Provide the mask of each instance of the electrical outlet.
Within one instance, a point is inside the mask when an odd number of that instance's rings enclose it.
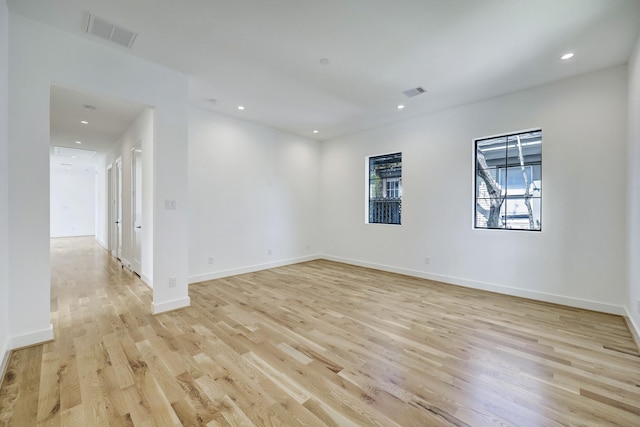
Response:
[[[306,245],[306,250],[309,251],[311,250],[311,245],[309,244]]]
[[[175,210],[176,208],[176,201],[174,200],[165,200],[165,209],[168,210]]]
[[[208,264],[214,264],[214,257],[212,256],[210,257],[208,257]]]
[[[177,283],[176,277],[169,277],[169,288],[175,288]]]
[[[267,253],[270,257],[272,254],[272,249],[270,248],[268,248]]]
[[[637,308],[639,314],[640,312],[640,299],[638,300],[637,301]]]
[[[427,265],[431,264],[430,263],[430,257],[426,256],[424,259],[424,263]]]

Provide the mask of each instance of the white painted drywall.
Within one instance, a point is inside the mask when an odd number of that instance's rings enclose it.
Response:
[[[8,218],[8,50],[9,46],[8,33],[9,13],[5,0],[0,0],[0,382],[7,362],[10,348],[9,315],[9,293],[8,270],[9,266],[8,255],[8,231],[9,227]]]
[[[12,101],[9,106],[9,159],[9,176],[10,266],[10,305],[16,309],[11,311],[10,332],[24,346],[53,336],[50,320],[49,209],[49,96],[51,84],[106,96],[116,97],[155,107],[154,120],[153,178],[154,182],[153,233],[153,311],[157,312],[189,304],[187,285],[187,210],[187,111],[188,81],[187,76],[133,56],[127,51],[52,28],[18,15],[9,14],[9,97]],[[164,199],[176,200],[178,209],[165,211]],[[177,287],[169,288],[169,276],[176,277]]]
[[[622,66],[371,130],[325,142],[322,147],[322,188],[323,250],[329,258],[412,274],[458,284],[621,313],[626,279],[626,89],[626,66]],[[538,127],[543,131],[543,171],[542,232],[473,230],[473,138]],[[403,153],[403,217],[401,226],[365,224],[365,156],[398,151]],[[425,264],[425,257],[430,257],[430,264]]]
[[[153,168],[146,166],[151,166],[153,161],[153,109],[147,108],[140,115],[117,140],[110,152],[106,153],[101,163],[100,168],[106,176],[106,169],[109,165],[113,165],[118,158],[122,158],[122,242],[123,262],[128,265],[133,259],[132,234],[131,187],[132,159],[132,149],[139,144],[143,147],[143,180],[142,185],[143,189],[142,258],[142,278],[148,285],[152,287],[153,269],[153,262],[152,253],[153,243],[151,230],[153,230]],[[100,200],[100,210],[106,221],[98,227],[103,230],[104,235],[108,237],[107,210],[109,205],[107,200],[108,192],[105,187],[103,196]]]
[[[189,195],[190,199],[189,230],[189,261],[190,281],[194,282],[309,259],[319,252],[319,200],[320,176],[319,171],[320,143],[315,141],[262,126],[191,107],[189,117]],[[208,263],[213,256],[213,264]]]
[[[86,236],[95,235],[96,173],[94,166],[88,166],[67,168],[52,166],[50,170],[50,234],[52,238],[59,237]]]
[[[105,165],[104,154],[99,154],[96,159],[95,164],[96,175],[95,180],[95,211],[94,224],[96,241],[105,249],[109,249],[108,230],[108,214],[107,210],[108,206],[108,199],[107,174]]]
[[[627,314],[632,321],[638,337],[640,337],[640,214],[640,78],[640,37],[628,65],[629,82],[628,87],[628,154],[627,158],[628,172],[628,281],[626,300]]]

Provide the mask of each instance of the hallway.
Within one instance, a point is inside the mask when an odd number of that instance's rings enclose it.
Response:
[[[129,351],[136,348],[127,331],[133,326],[157,324],[157,320],[148,312],[153,294],[138,278],[125,269],[90,237],[51,239],[51,314],[56,340],[45,344],[14,351],[0,395],[0,426],[10,420],[8,425],[23,426],[48,425],[129,425],[128,417],[117,415],[110,403],[98,398],[109,385],[103,375],[111,373],[108,368],[127,361],[116,358],[124,356],[121,346],[127,343]],[[123,395],[118,398],[124,406],[127,396]],[[91,396],[89,402],[82,396]],[[95,424],[87,420],[96,419]]]

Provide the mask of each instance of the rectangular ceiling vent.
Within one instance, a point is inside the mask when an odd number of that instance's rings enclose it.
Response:
[[[427,91],[423,88],[421,87],[417,87],[415,88],[409,89],[402,92],[404,95],[410,98],[417,96],[426,92]]]
[[[86,30],[87,33],[112,42],[124,47],[131,49],[138,33],[136,33],[118,26],[90,13]]]

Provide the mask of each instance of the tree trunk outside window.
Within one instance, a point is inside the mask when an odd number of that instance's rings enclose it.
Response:
[[[490,198],[490,202],[489,217],[487,223],[488,228],[500,228],[500,210],[506,196],[502,194],[502,190],[499,184],[491,175],[484,154],[478,150],[476,155],[477,163],[477,172],[479,177],[485,182]]]

